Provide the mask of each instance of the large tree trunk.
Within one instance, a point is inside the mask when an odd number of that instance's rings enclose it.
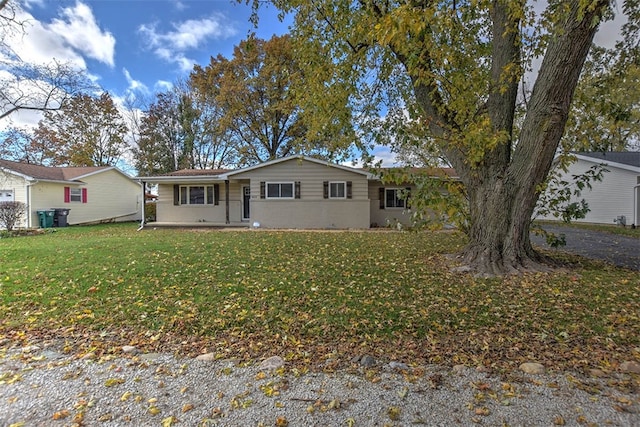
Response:
[[[546,269],[540,256],[533,250],[529,236],[529,227],[537,199],[539,186],[547,177],[567,120],[571,100],[584,62],[597,29],[596,24],[610,2],[600,1],[591,9],[579,13],[579,1],[571,2],[572,11],[562,21],[557,23],[549,42],[529,103],[528,108],[517,142],[511,140],[517,89],[517,76],[504,76],[507,65],[517,62],[520,46],[514,31],[517,25],[507,7],[507,2],[496,0],[492,3],[493,37],[492,89],[485,107],[495,131],[507,136],[507,141],[486,152],[482,161],[471,163],[466,152],[458,146],[443,146],[444,150],[466,187],[469,200],[470,218],[469,243],[463,255],[464,268],[480,275],[499,275],[517,272]],[[442,137],[447,135],[446,116],[434,114],[439,100],[434,98],[433,86],[416,84],[416,78],[414,85],[417,100],[423,108],[430,122],[432,132]]]

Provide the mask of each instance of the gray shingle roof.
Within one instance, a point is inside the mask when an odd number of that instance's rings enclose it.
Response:
[[[577,152],[574,154],[596,159],[602,161],[608,161],[636,167],[640,167],[640,152]]]

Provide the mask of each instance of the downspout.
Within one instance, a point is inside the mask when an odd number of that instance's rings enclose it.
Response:
[[[146,195],[146,182],[142,181],[141,180],[142,193],[141,214],[141,219],[140,226],[137,230],[137,231],[141,231],[144,227],[145,223],[145,215]]]
[[[640,226],[640,212],[638,212],[638,202],[639,204],[638,196],[640,192],[640,184],[637,184],[634,188],[634,203],[633,207],[634,211],[634,220],[633,224],[637,227]]]
[[[226,219],[225,217],[226,222],[224,223],[228,224],[230,223],[230,219],[229,200],[229,179],[225,180],[225,209]]]
[[[36,180],[26,184],[26,189],[27,211],[27,228],[31,228],[32,220],[32,216],[31,205],[32,207],[31,194],[30,187],[37,184],[39,182]]]

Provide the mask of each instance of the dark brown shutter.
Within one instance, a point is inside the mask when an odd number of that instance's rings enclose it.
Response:
[[[260,197],[261,199],[265,199],[265,182],[263,181],[261,182],[260,183]]]
[[[347,181],[346,184],[346,197],[347,199],[351,199],[352,197],[352,181]]]
[[[323,198],[325,199],[329,198],[329,183],[328,181],[324,181],[323,184]]]
[[[407,209],[410,209],[411,206],[410,205],[411,187],[406,187],[405,190],[405,205]]]
[[[214,205],[219,205],[220,197],[220,185],[218,184],[214,184]]]
[[[179,185],[175,184],[173,187],[173,204],[177,206],[178,204],[179,206],[180,198],[180,189]]]
[[[381,209],[385,209],[385,189],[386,188],[382,187],[380,188],[379,189],[379,208]]]
[[[300,188],[301,184],[300,181],[296,181],[295,184],[295,199],[299,199],[301,198],[300,193]]]

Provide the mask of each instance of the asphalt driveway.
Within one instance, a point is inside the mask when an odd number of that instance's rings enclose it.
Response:
[[[574,253],[589,258],[604,260],[618,266],[640,271],[640,239],[636,238],[596,231],[563,226],[561,225],[551,225],[545,224],[542,228],[557,235],[564,234],[566,238],[566,245],[558,250]],[[533,245],[544,248],[549,248],[543,236],[537,236],[533,232],[531,238]]]

